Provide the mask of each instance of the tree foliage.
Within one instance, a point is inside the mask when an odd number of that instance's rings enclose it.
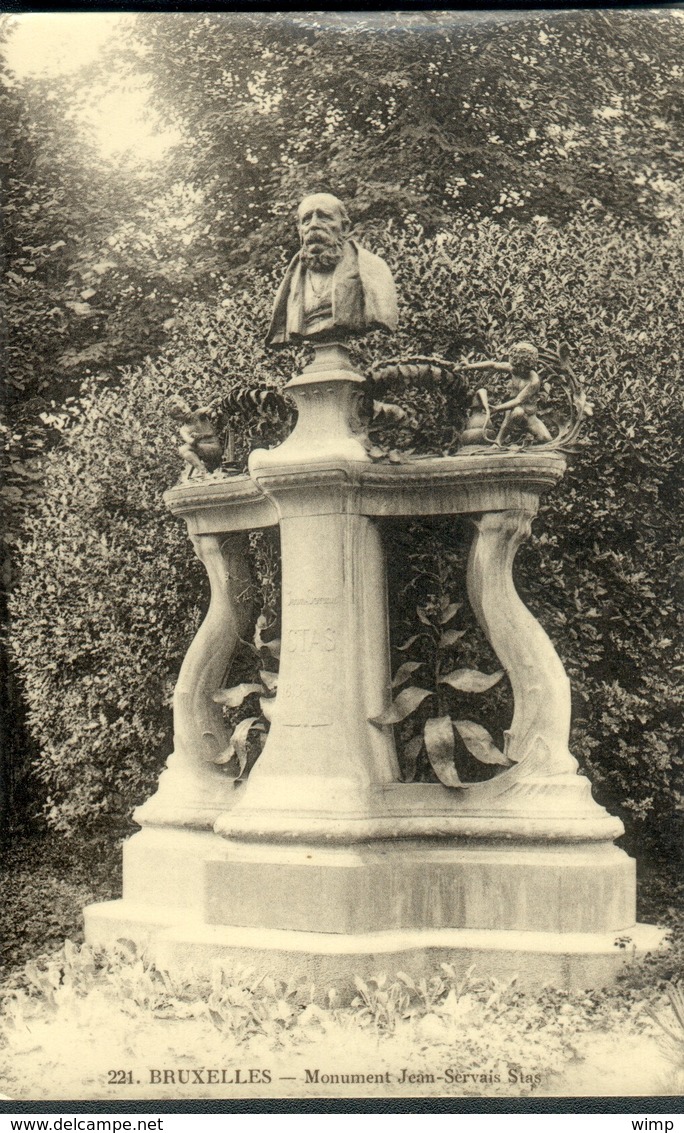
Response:
[[[95,380],[85,387],[75,421],[46,458],[44,497],[25,519],[21,577],[11,597],[11,641],[29,705],[28,722],[40,752],[36,766],[45,812],[52,826],[70,830],[108,818],[124,819],[133,801],[148,793],[170,744],[171,729],[170,701],[181,660],[199,623],[201,606],[206,602],[206,581],[179,525],[169,520],[161,496],[176,478],[180,462],[175,424],[167,410],[173,393],[205,399],[244,386],[245,373],[259,377],[265,353],[254,320],[255,300],[246,296],[226,309],[189,308],[180,319],[168,353],[138,370],[125,372],[118,390]],[[260,418],[242,429],[237,450],[243,460],[251,447],[274,440],[273,431]],[[261,315],[265,317],[268,292],[262,290]],[[40,595],[35,589],[38,579],[43,579]]]
[[[115,167],[101,156],[81,111],[91,89],[85,74],[19,79],[6,65],[5,48],[13,27],[7,17],[0,17],[0,104],[3,122],[0,174],[3,202],[3,253],[0,284],[3,308],[3,389],[0,404],[0,618],[4,628],[6,594],[16,581],[16,541],[22,520],[42,495],[45,456],[71,419],[80,413],[80,384],[96,374],[110,383],[118,380],[119,367],[157,351],[174,315],[174,303],[190,286],[182,232],[166,222],[176,221],[191,191],[167,185],[161,188],[155,177],[124,160]],[[12,798],[20,794],[29,739],[22,728],[23,702],[12,671],[6,665],[3,639],[0,669],[4,691],[0,751],[0,826]]]
[[[5,64],[3,47],[12,25],[4,21],[0,37],[0,96],[4,125],[0,170],[3,192],[3,234],[2,293],[4,311],[5,378],[0,423],[3,469],[3,528],[10,550],[16,525],[41,484],[42,455],[58,438],[63,425],[77,410],[75,403],[82,382],[95,374],[117,382],[119,367],[156,353],[173,320],[174,305],[192,284],[179,216],[187,210],[192,190],[160,182],[153,169],[146,171],[123,159],[116,166],[100,154],[92,131],[82,113],[91,82],[98,81],[97,67],[85,73],[18,79]],[[4,584],[11,585],[11,555],[4,555]]]
[[[681,201],[682,155],[678,138],[682,120],[684,23],[673,12],[590,11],[475,20],[459,12],[296,15],[272,14],[144,14],[135,32],[147,49],[144,59],[160,104],[175,116],[186,140],[176,153],[178,177],[201,187],[207,233],[198,236],[198,248],[223,271],[272,261],[271,245],[282,241],[282,218],[292,212],[302,192],[320,183],[347,199],[357,220],[386,219],[412,212],[428,231],[465,212],[525,219],[540,214],[562,221],[581,208],[656,223],[671,217]]]

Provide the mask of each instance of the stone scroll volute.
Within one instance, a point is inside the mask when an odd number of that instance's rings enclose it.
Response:
[[[468,565],[468,591],[471,604],[479,622],[510,680],[514,699],[514,716],[506,737],[506,755],[519,766],[506,777],[568,775],[577,772],[578,765],[568,748],[571,707],[570,685],[562,664],[548,636],[517,594],[512,575],[513,561],[520,545],[529,536],[532,514],[525,511],[507,510],[486,513],[475,521],[476,529]]]
[[[191,539],[196,553],[206,569],[211,589],[209,609],[190,646],[181,667],[173,698],[174,732],[174,750],[161,777],[157,793],[135,813],[135,821],[147,825],[178,825],[210,828],[218,815],[233,803],[234,783],[213,760],[228,746],[229,740],[220,708],[213,698],[224,682],[240,639],[249,626],[251,582],[246,553],[247,535],[236,533],[221,535],[192,535]]]

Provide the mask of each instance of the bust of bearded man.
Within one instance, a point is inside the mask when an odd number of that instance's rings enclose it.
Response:
[[[298,224],[301,246],[300,251],[292,260],[276,296],[267,344],[277,346],[304,339],[324,342],[366,333],[373,329],[395,330],[397,325],[397,301],[393,278],[386,263],[348,237],[350,222],[344,204],[331,194],[321,193],[305,197],[298,208]]]

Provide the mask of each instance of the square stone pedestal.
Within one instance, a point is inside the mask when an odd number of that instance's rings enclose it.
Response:
[[[322,993],[334,985],[342,995],[352,994],[354,976],[368,977],[405,970],[415,978],[430,975],[445,961],[464,969],[474,964],[476,976],[517,977],[521,986],[538,987],[546,983],[573,990],[610,984],[626,962],[661,945],[662,930],[634,923],[634,862],[611,843],[547,845],[420,839],[333,846],[238,842],[219,838],[214,833],[149,827],[133,837],[125,847],[123,900],[88,907],[85,912],[87,940],[96,945],[109,945],[121,938],[135,941],[159,966],[203,972],[219,961],[227,967],[245,965],[276,977],[312,980]]]

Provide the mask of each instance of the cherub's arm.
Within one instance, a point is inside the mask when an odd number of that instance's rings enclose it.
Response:
[[[533,371],[530,376],[529,380],[517,394],[515,397],[506,402],[491,407],[492,412],[506,411],[514,408],[524,403],[532,397],[536,395],[540,385],[540,380],[538,375]]]
[[[179,429],[180,436],[187,444],[194,444],[197,439],[197,433],[191,426],[185,425]]]
[[[507,362],[498,362],[490,360],[472,363],[463,363],[461,369],[475,370],[490,369],[498,371],[502,371],[511,372],[511,365]]]

